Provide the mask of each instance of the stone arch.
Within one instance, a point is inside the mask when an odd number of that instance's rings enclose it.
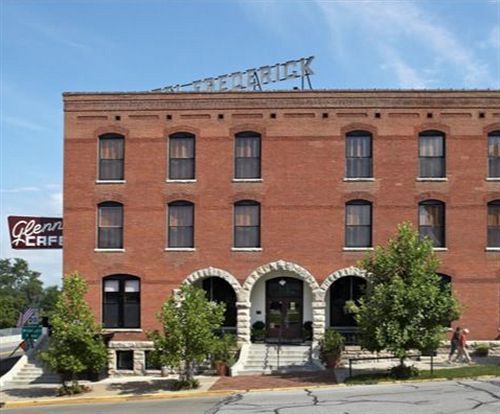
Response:
[[[238,334],[238,341],[241,343],[249,343],[251,330],[250,321],[251,321],[250,314],[251,305],[250,301],[252,289],[260,278],[274,271],[284,271],[304,281],[310,287],[312,294],[313,341],[318,341],[323,337],[325,326],[325,305],[319,284],[309,271],[295,263],[279,260],[261,266],[254,270],[247,278],[244,282],[238,295],[238,326],[237,330]]]
[[[321,289],[323,296],[323,300],[325,300],[324,296],[325,296],[328,290],[333,283],[337,280],[343,277],[351,276],[355,276],[367,279],[367,275],[365,270],[352,266],[346,268],[340,269],[332,273],[325,279],[321,285]]]
[[[301,279],[310,286],[315,299],[320,289],[319,285],[316,280],[308,270],[294,263],[282,260],[278,260],[261,266],[254,270],[247,278],[242,286],[239,297],[239,301],[244,302],[248,302],[250,299],[250,294],[254,285],[261,277],[273,271],[283,271],[291,273]]]
[[[237,296],[241,288],[241,286],[237,279],[231,274],[224,270],[217,268],[211,267],[207,267],[209,268],[200,269],[191,273],[191,274],[184,279],[183,284],[193,284],[197,281],[211,277],[218,277],[224,280],[229,283],[234,290]]]

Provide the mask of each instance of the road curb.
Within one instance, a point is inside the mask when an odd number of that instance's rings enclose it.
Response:
[[[40,406],[89,404],[96,403],[110,403],[122,401],[139,401],[161,399],[198,398],[217,396],[228,396],[233,394],[246,393],[280,391],[287,391],[311,389],[343,388],[361,386],[392,385],[396,385],[416,383],[441,382],[459,380],[482,379],[489,379],[498,377],[494,375],[485,375],[487,376],[465,377],[452,379],[442,378],[400,381],[402,380],[388,381],[382,381],[371,384],[344,384],[346,383],[287,387],[265,388],[219,390],[172,392],[158,394],[126,395],[120,395],[88,397],[81,396],[75,397],[55,397],[48,399],[38,399],[26,401],[12,401],[0,402],[0,408],[22,408]]]

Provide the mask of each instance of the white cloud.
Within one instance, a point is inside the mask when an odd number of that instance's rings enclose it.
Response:
[[[37,187],[17,187],[19,188],[4,189],[0,189],[0,193],[18,193],[33,192],[37,192],[41,191],[41,189]]]

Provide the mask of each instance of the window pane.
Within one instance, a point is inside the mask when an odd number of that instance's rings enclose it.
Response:
[[[140,303],[128,303],[128,302],[123,305],[124,314],[123,317],[123,327],[128,328],[136,328],[140,327]]]
[[[174,158],[194,158],[194,137],[170,137],[170,150],[169,154],[171,159]]]
[[[488,155],[491,157],[500,157],[500,135],[490,135],[488,138]]]
[[[430,158],[420,158],[420,177],[436,178],[445,177],[445,167],[444,169],[445,162],[444,158],[434,158],[428,157]]]
[[[193,234],[193,227],[191,226],[187,227],[183,226],[178,226],[174,227],[169,227],[169,247],[176,248],[184,248],[182,247],[189,248],[194,247]]]
[[[357,225],[353,226],[346,226],[346,247],[371,247],[371,226],[364,226]]]
[[[125,283],[125,292],[139,292],[139,281],[137,280],[126,280]]]
[[[434,247],[445,247],[444,240],[444,227],[432,226],[420,226],[419,231],[420,237],[422,238],[426,237],[430,238]]]
[[[496,226],[498,227],[488,227],[488,237],[487,246],[490,247],[500,247],[500,227]]]
[[[105,303],[103,307],[103,326],[106,328],[116,328],[120,327],[119,318],[119,307],[120,307],[119,303]]]
[[[121,227],[123,223],[122,212],[122,206],[100,206],[99,209],[99,226],[104,227]]]
[[[193,226],[193,205],[185,204],[187,205],[170,205],[169,210],[170,214],[169,223],[170,226]]]
[[[490,157],[488,161],[489,169],[489,171],[488,176],[492,178],[500,178],[500,157]]]
[[[249,248],[254,247],[260,247],[260,243],[259,226],[235,226],[235,247]]]
[[[100,227],[98,233],[98,248],[123,248],[123,228],[114,228]]]
[[[123,180],[124,176],[124,165],[123,160],[100,160],[99,171],[99,180]]]
[[[372,158],[347,158],[346,163],[346,177],[351,178],[365,178],[373,176],[372,167]]]
[[[235,164],[235,178],[247,179],[254,178],[260,178],[260,158],[252,158],[248,157],[246,158],[237,158]]]
[[[235,226],[259,226],[259,205],[235,205]]]
[[[117,367],[115,367],[119,370],[133,370],[133,351],[116,351],[116,355]]]
[[[437,204],[433,204],[431,205],[420,205],[419,212],[419,221],[420,225],[425,226],[442,226],[444,225],[443,221],[444,217],[444,209],[443,205]]]
[[[116,137],[104,138],[105,137],[99,139],[100,145],[100,159],[112,160],[123,159],[124,155],[124,139],[120,137]]]
[[[346,225],[371,225],[371,205],[354,205],[356,204],[350,205],[349,204],[345,207],[347,208],[346,221]]]
[[[119,281],[117,280],[106,280],[104,283],[104,291],[107,292],[119,292]]]
[[[183,179],[195,179],[194,168],[194,158],[191,159],[170,159],[169,170],[169,179],[176,179],[180,180]]]
[[[419,156],[424,157],[440,157],[444,156],[444,141],[442,136],[420,136],[419,141]]]
[[[346,157],[371,157],[371,136],[348,136],[347,140]]]
[[[244,157],[260,157],[260,137],[256,136],[257,137],[236,137],[236,145],[235,154],[237,158]]]

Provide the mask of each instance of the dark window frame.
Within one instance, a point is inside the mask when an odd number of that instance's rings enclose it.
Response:
[[[108,329],[139,329],[141,326],[141,280],[138,276],[116,274],[104,277],[102,280],[102,320],[103,328]],[[126,304],[135,304],[137,313],[134,317],[138,320],[136,324],[127,322],[126,311]],[[138,292],[125,292],[125,286],[127,281],[133,281],[138,282]],[[106,292],[106,282],[110,281],[118,282],[118,292]],[[115,321],[111,321],[110,309],[111,305],[115,305],[117,309],[116,312],[117,317]]]
[[[500,130],[496,130],[489,133],[488,134],[487,146],[488,166],[488,178],[500,178],[500,155],[496,156],[490,154],[490,140],[495,138],[500,139]]]
[[[371,132],[362,130],[347,132],[345,140],[345,178],[374,178],[373,169],[373,135]],[[353,157],[349,156],[349,147],[352,142],[352,138],[367,138],[369,141],[369,155],[360,157],[358,156]],[[368,163],[368,172],[365,176],[364,174],[358,175],[353,174],[351,166],[356,162]]]
[[[173,201],[168,204],[167,223],[168,235],[167,246],[172,249],[181,248],[194,248],[195,242],[195,207],[194,203],[188,201],[182,200],[177,201]],[[191,226],[170,226],[171,219],[172,207],[191,207]],[[191,229],[190,232],[191,243],[189,245],[174,245],[174,230],[179,228],[186,229]]]
[[[116,359],[116,370],[123,371],[131,371],[133,370],[134,360],[134,351],[132,350],[116,350],[116,355],[115,353]],[[129,365],[125,367],[121,366],[121,364],[123,361],[121,356],[119,355],[129,355],[131,356],[130,361],[130,365]]]
[[[367,281],[365,278],[355,275],[349,274],[336,280],[330,285],[328,295],[330,302],[330,306],[329,315],[330,319],[329,324],[329,328],[356,328],[358,325],[352,315],[344,311],[343,307],[347,301],[353,300],[358,303],[361,298],[366,294],[367,285]],[[340,315],[335,315],[334,299],[338,298],[335,284],[338,283],[343,284],[343,283],[349,282],[349,297],[345,299],[341,310],[342,314]],[[349,322],[348,323],[340,324],[335,324],[333,323],[335,319],[339,320],[339,318]],[[354,298],[356,292],[359,288],[359,297]],[[339,290],[339,284],[337,286],[337,290]],[[360,287],[361,285],[365,286]]]
[[[444,132],[437,130],[428,130],[419,133],[418,138],[418,154],[419,162],[418,177],[425,179],[442,179],[446,178],[447,174],[446,161],[446,135]],[[425,138],[427,137],[441,137],[442,141],[442,146],[443,150],[442,155],[438,156],[421,156],[421,138]],[[425,161],[434,161],[436,160],[440,160],[440,167],[442,170],[442,175],[423,175],[423,169],[425,169],[424,165]]]
[[[233,248],[261,248],[261,205],[259,202],[252,200],[242,200],[234,203],[233,212]],[[237,208],[241,206],[253,206],[258,208],[258,224],[255,226],[236,226],[237,212]],[[249,246],[239,245],[237,235],[239,228],[252,228],[256,229],[257,235],[257,242],[255,246]]]
[[[358,200],[352,200],[345,203],[345,219],[344,238],[345,248],[369,248],[373,247],[373,205],[370,201],[366,200],[356,199]],[[368,206],[370,209],[370,213],[369,217],[370,225],[348,225],[348,211],[350,206],[362,206]],[[366,245],[362,245],[359,243],[351,243],[348,236],[350,229],[364,227],[368,228],[369,243]]]
[[[435,229],[441,230],[439,234],[441,238],[439,245],[433,245],[434,248],[446,248],[446,204],[442,201],[434,199],[420,201],[418,205],[417,218],[419,234],[421,238],[426,237],[421,230],[423,228],[434,230]],[[425,225],[421,224],[421,208],[426,206],[441,207],[441,217],[442,225],[438,226]]]
[[[123,135],[114,133],[107,133],[99,136],[98,141],[98,181],[124,181],[124,171],[125,149],[125,138]],[[102,143],[107,140],[112,140],[121,141],[123,158],[103,158],[103,147]],[[107,163],[114,163],[119,165],[120,174],[115,177],[110,178],[104,177],[105,165]]]
[[[262,179],[262,137],[260,133],[252,131],[246,131],[235,134],[234,147],[234,178],[238,180],[255,180]],[[248,139],[253,138],[258,140],[259,148],[258,156],[250,157],[237,157],[238,143],[238,139]],[[258,167],[258,172],[250,176],[239,176],[238,172],[239,170],[239,162],[243,162],[249,160],[257,161]]]
[[[500,225],[489,225],[490,208],[500,209],[500,199],[493,200],[487,203],[487,248],[500,248]],[[496,238],[496,242],[492,241]]]
[[[196,137],[194,134],[187,132],[176,132],[176,133],[169,135],[168,158],[168,180],[176,181],[177,180],[196,180]],[[193,156],[189,158],[176,158],[172,157],[172,143],[177,139],[191,139],[193,147]],[[175,164],[183,162],[190,165],[191,173],[188,177],[184,177],[176,176],[175,166],[178,166]]]
[[[123,249],[124,243],[124,207],[122,203],[111,201],[105,201],[107,202],[102,202],[97,205],[97,249]],[[121,208],[121,226],[101,226],[100,219],[101,221],[101,208]],[[120,243],[116,245],[110,246],[105,246],[104,239],[105,231],[111,229],[119,229],[119,237]]]

